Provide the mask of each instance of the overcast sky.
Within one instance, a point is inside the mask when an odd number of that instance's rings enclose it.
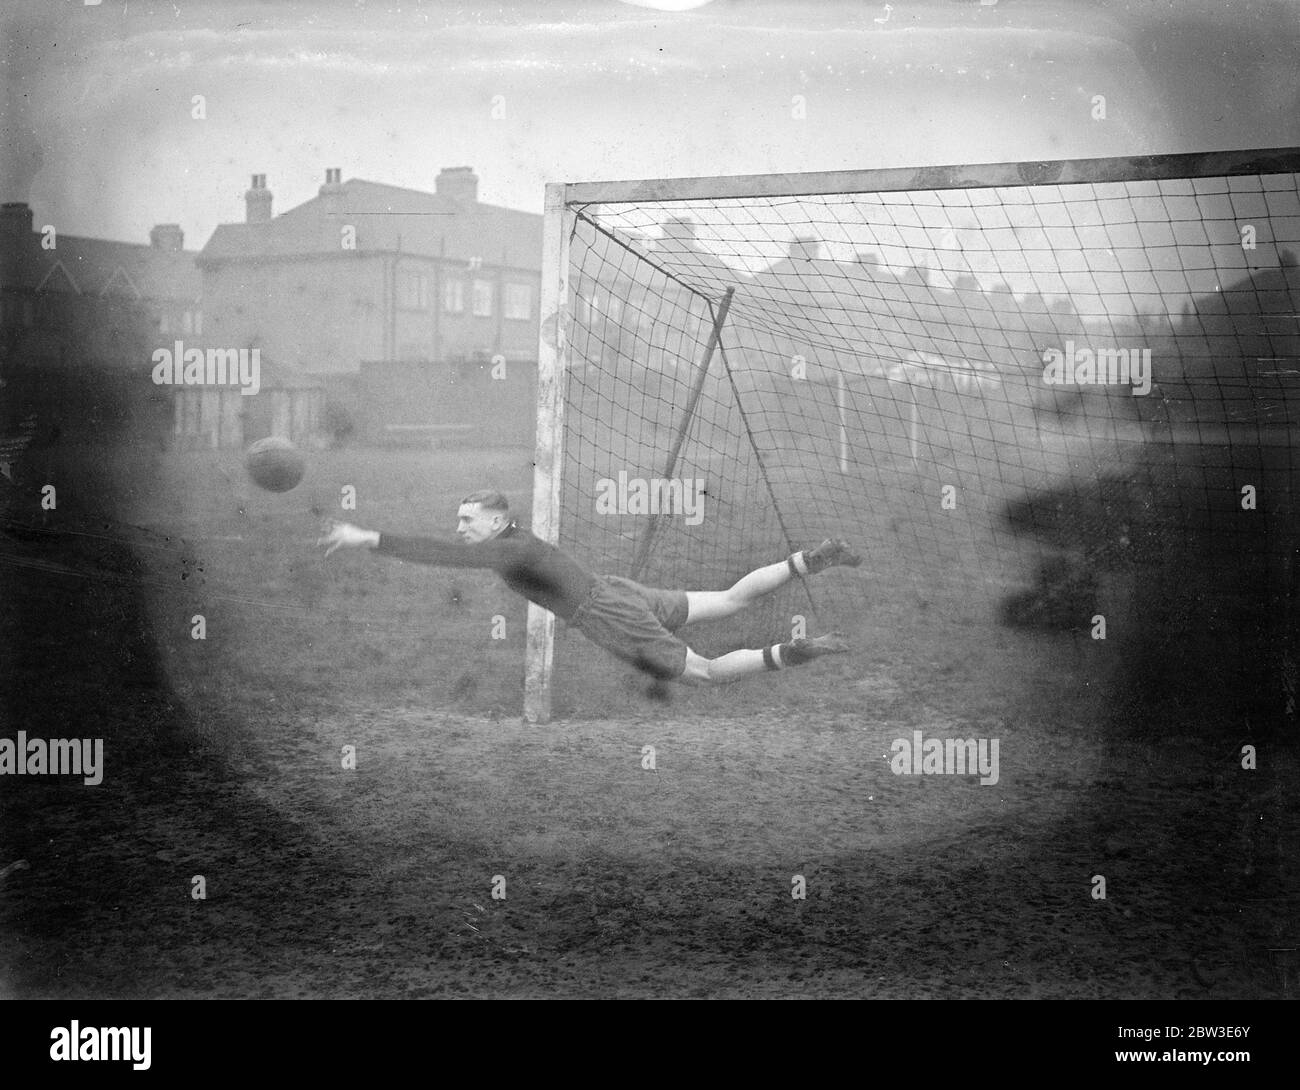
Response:
[[[715,0],[685,12],[658,11],[619,0],[375,3],[370,0],[77,3],[61,0],[7,24],[1,198],[31,202],[36,224],[55,223],[64,232],[143,242],[157,222],[180,222],[190,248],[200,248],[218,222],[242,221],[250,174],[265,173],[279,213],[315,195],[328,166],[344,175],[429,190],[441,166],[472,165],[480,176],[480,199],[540,212],[545,181],[867,168],[1300,145],[1300,5],[1292,0],[997,0],[898,0],[890,5],[841,0]],[[1106,96],[1106,119],[1092,118],[1094,95]],[[206,118],[192,118],[195,95],[204,96]]]

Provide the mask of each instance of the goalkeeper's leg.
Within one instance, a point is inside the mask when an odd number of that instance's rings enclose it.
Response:
[[[722,591],[687,591],[688,611],[686,623],[721,619],[741,611],[761,597],[778,589],[797,576],[812,575],[836,565],[857,567],[862,560],[843,540],[827,540],[815,549],[796,552],[785,560],[765,566],[749,573],[730,588]]]
[[[756,674],[805,664],[825,655],[847,653],[850,649],[844,637],[836,632],[822,637],[796,639],[767,648],[737,650],[710,660],[687,648],[685,671],[679,680],[687,683],[708,684],[727,684]]]

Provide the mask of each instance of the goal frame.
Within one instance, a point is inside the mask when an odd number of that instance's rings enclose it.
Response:
[[[532,531],[550,543],[558,541],[564,455],[565,390],[571,361],[568,341],[570,240],[575,226],[574,205],[771,198],[827,195],[1133,182],[1288,173],[1300,173],[1300,147],[1078,159],[794,173],[685,177],[660,179],[547,183],[545,190],[538,360],[536,448],[532,504]],[[551,721],[555,618],[551,612],[530,602],[527,617],[524,716],[529,723],[544,724]]]

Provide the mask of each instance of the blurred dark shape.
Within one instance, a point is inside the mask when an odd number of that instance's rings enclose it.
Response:
[[[347,407],[334,400],[327,400],[324,406],[322,423],[331,449],[339,449],[345,446],[356,432],[356,425],[352,414]]]
[[[479,680],[470,673],[462,673],[453,684],[451,694],[454,699],[469,702],[473,701],[479,689]]]
[[[657,703],[664,704],[670,703],[672,698],[671,686],[663,680],[653,679],[645,689],[645,694],[647,698]]]
[[[1103,575],[1111,577],[1119,599],[1111,602],[1107,639],[1122,642],[1122,666],[1112,702],[1115,721],[1147,731],[1205,726],[1215,730],[1274,732],[1295,725],[1294,691],[1300,618],[1300,521],[1297,516],[1293,436],[1300,422],[1294,378],[1300,374],[1300,342],[1292,315],[1300,311],[1300,269],[1287,251],[1277,267],[1263,269],[1196,301],[1175,321],[1144,320],[1134,338],[1151,345],[1158,382],[1148,398],[1131,398],[1133,454],[1093,479],[1081,474],[1007,504],[1002,517],[1012,531],[1036,539],[1056,552],[1040,572],[1038,586],[1007,596],[1001,609],[1004,622],[1044,627],[1059,605],[1082,606]],[[1105,393],[1090,390],[1062,402],[1058,417],[1114,424],[1115,410],[1095,411]]]
[[[1008,596],[1002,603],[1002,622],[1008,626],[1057,630],[1088,629],[1098,609],[1098,579],[1094,570],[1071,555],[1062,553],[1047,557],[1041,563],[1036,584],[1032,589]]]

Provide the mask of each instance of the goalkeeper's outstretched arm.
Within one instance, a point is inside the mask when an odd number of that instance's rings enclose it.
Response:
[[[326,548],[325,554],[326,558],[341,547],[361,547],[378,548],[381,534],[344,522],[332,520],[327,523],[325,534],[319,538],[317,544]]]
[[[344,522],[331,520],[327,525],[326,532],[318,541],[318,545],[325,547],[325,557],[342,547],[365,547],[394,558],[427,565],[464,568],[497,568],[527,564],[528,543],[523,540],[495,539],[471,545],[457,539],[432,536],[407,536],[369,530]]]

